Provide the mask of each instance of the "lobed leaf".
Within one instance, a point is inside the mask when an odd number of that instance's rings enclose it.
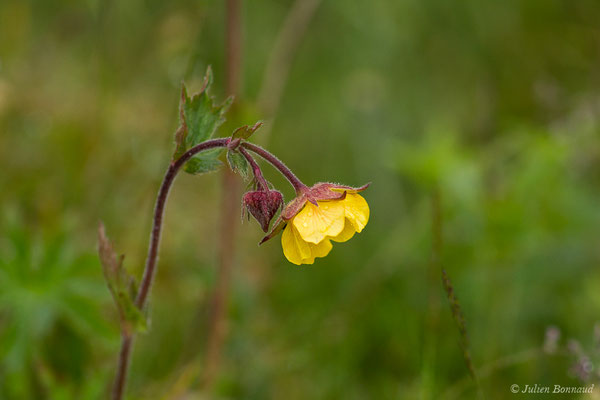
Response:
[[[117,306],[121,324],[121,329],[130,332],[134,331],[138,332],[142,332],[146,331],[146,319],[141,310],[135,304],[135,298],[137,291],[134,278],[128,274],[123,265],[124,255],[118,257],[105,233],[104,225],[101,222],[98,229],[98,251],[104,274],[107,284]]]
[[[212,83],[212,72],[209,66],[205,75],[203,86],[199,92],[190,97],[184,84],[183,83],[180,102],[180,125],[175,135],[176,148],[173,157],[175,159],[181,156],[185,151],[198,144],[211,138],[215,131],[225,120],[224,115],[234,99],[231,97],[225,100],[222,104],[215,106],[213,99],[208,92]]]

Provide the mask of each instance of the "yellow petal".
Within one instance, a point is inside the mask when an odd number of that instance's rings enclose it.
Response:
[[[282,246],[284,254],[289,261],[297,265],[304,264],[313,264],[316,257],[324,257],[332,250],[332,243],[327,239],[322,241],[318,244],[308,243],[303,240],[296,229],[292,224],[288,224],[285,229],[282,235]]]
[[[303,209],[290,221],[298,231],[301,237],[307,242],[318,244],[328,236],[336,236],[344,229],[344,222],[345,208],[341,201],[332,201],[319,202],[318,207],[308,202]]]
[[[343,230],[337,236],[333,237],[330,239],[336,242],[344,242],[352,238],[356,230],[354,226],[347,217],[345,220],[345,225]]]
[[[357,232],[361,232],[366,225],[369,219],[370,210],[368,205],[365,199],[361,195],[348,193],[345,198],[342,202],[344,206],[345,210],[345,215],[347,219],[351,222]]]
[[[300,264],[313,264],[316,257],[325,257],[331,250],[333,246],[330,241],[326,239],[318,244],[307,243],[311,250],[311,256],[302,260]]]
[[[309,243],[309,246],[311,250],[311,255],[313,258],[318,257],[324,257],[328,255],[332,248],[333,247],[330,241],[326,239],[326,240],[321,241],[319,244],[315,244]]]
[[[284,254],[289,261],[297,265],[302,264],[304,259],[310,259],[311,255],[311,250],[309,246],[300,236],[292,223],[288,223],[283,232],[281,241]]]

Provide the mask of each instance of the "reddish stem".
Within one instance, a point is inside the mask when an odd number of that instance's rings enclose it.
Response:
[[[148,300],[149,293],[155,276],[161,235],[164,211],[170,190],[177,174],[183,165],[198,153],[212,148],[225,147],[229,144],[231,138],[221,138],[206,141],[195,146],[188,150],[179,158],[171,163],[164,177],[156,200],[149,248],[143,275],[135,302],[136,306],[142,311]],[[271,153],[261,147],[244,141],[239,149],[247,158],[255,170],[266,184],[258,166],[254,160],[245,150],[245,148],[259,155],[280,171],[290,182],[298,193],[308,189],[292,172],[287,166]],[[123,398],[134,339],[134,334],[125,329],[122,333],[122,339],[117,370],[112,395],[112,400],[119,400]],[[218,287],[221,292],[226,287],[230,278],[227,272],[222,278]],[[216,315],[223,314],[223,296],[217,296],[220,300],[217,305]],[[219,338],[214,346],[210,346],[217,355],[223,335],[219,334],[214,336]],[[217,331],[222,332],[222,321],[217,317],[215,324],[220,327]]]
[[[254,159],[248,152],[247,150],[240,146],[239,149],[240,153],[244,156],[252,168],[254,176],[258,184],[260,190],[266,191],[270,189],[267,182],[262,174],[262,172],[259,166]]]
[[[150,289],[155,276],[161,233],[164,210],[170,189],[178,172],[184,164],[196,154],[205,150],[220,147],[226,147],[230,138],[220,138],[206,141],[195,146],[188,150],[179,158],[171,163],[166,173],[158,193],[154,211],[153,224],[149,248],[142,280],[135,301],[136,306],[141,310],[144,308],[147,302]],[[123,329],[121,347],[116,375],[113,388],[112,397],[113,400],[122,400],[126,384],[127,374],[131,356],[131,351],[133,346],[134,334]]]
[[[268,162],[281,172],[283,176],[287,179],[294,188],[298,196],[309,189],[303,182],[299,180],[293,172],[280,160],[275,156],[266,150],[259,146],[255,144],[247,142],[243,142],[241,145],[242,148],[245,148],[257,154]]]

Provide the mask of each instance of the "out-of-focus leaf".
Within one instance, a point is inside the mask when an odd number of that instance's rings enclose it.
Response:
[[[79,253],[73,245],[75,234],[70,235],[60,227],[56,230],[30,230],[16,211],[9,208],[0,213],[0,303],[0,357],[2,364],[0,375],[0,399],[45,398],[47,393],[51,393],[51,399],[60,399],[62,395],[44,385],[42,394],[38,383],[45,385],[42,368],[46,368],[57,378],[61,388],[72,390],[74,394],[68,399],[84,399],[80,394],[80,382],[83,378],[77,371],[87,371],[97,354],[101,354],[108,344],[117,338],[114,327],[109,325],[103,312],[108,300],[106,288],[102,281],[97,254]],[[94,349],[80,358],[82,347]],[[69,366],[55,362],[62,357],[61,362],[68,362]],[[65,334],[61,327],[70,333]]]
[[[146,320],[142,312],[135,304],[136,287],[134,278],[128,274],[123,265],[123,256],[118,257],[105,233],[104,225],[101,222],[98,229],[98,251],[106,281],[117,306],[121,322],[121,328],[128,332],[146,332]]]
[[[212,97],[208,93],[212,80],[212,73],[209,67],[205,76],[202,89],[197,93],[189,97],[185,85],[182,86],[180,105],[180,125],[175,136],[176,148],[173,159],[180,157],[186,151],[192,147],[210,138],[218,127],[225,121],[224,115],[234,99],[230,97],[221,104],[215,107]]]
[[[217,170],[224,164],[218,159],[223,149],[218,148],[205,151],[197,155],[192,158],[186,163],[183,170],[191,174],[198,174],[212,172]]]
[[[227,159],[232,171],[237,172],[241,175],[244,180],[248,180],[250,178],[251,174],[250,166],[248,162],[244,156],[240,152],[233,150],[228,150],[227,155]]]
[[[247,125],[238,128],[234,131],[232,135],[232,139],[239,139],[237,138],[244,140],[248,139],[251,135],[263,125],[263,121],[258,121],[255,125],[251,127]]]

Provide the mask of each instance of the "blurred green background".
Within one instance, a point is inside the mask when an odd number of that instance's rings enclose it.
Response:
[[[372,217],[365,231],[311,266],[296,267],[284,260],[278,238],[257,248],[262,232],[254,221],[239,226],[227,321],[228,332],[213,390],[203,391],[196,379],[204,358],[208,305],[216,275],[218,216],[222,199],[220,174],[178,177],[168,205],[158,274],[150,302],[151,330],[137,338],[128,391],[129,399],[449,399],[476,398],[437,265],[432,263],[434,193],[439,193],[443,244],[440,261],[452,280],[467,323],[472,361],[486,399],[545,398],[549,395],[512,395],[510,385],[597,385],[600,358],[600,206],[600,3],[596,0],[478,0],[320,1],[305,30],[291,30],[298,41],[278,107],[269,109],[270,97],[258,101],[268,60],[294,1],[246,1],[243,8],[243,67],[239,110],[217,134],[225,137],[234,127],[264,119],[267,127],[255,139],[285,161],[304,182],[334,181],[356,186],[372,181],[366,194]],[[0,399],[100,399],[108,396],[119,346],[118,319],[95,252],[97,223],[102,220],[130,272],[140,277],[145,256],[154,198],[172,152],[181,80],[197,91],[207,65],[212,65],[215,77],[213,92],[218,100],[225,99],[225,4],[217,1],[104,0],[0,1]],[[265,175],[291,200],[292,192],[275,171],[265,166]],[[548,327],[561,334],[555,344],[546,338]],[[600,386],[594,395],[570,395],[563,398],[600,398]],[[191,369],[193,379],[181,384],[180,376]]]

